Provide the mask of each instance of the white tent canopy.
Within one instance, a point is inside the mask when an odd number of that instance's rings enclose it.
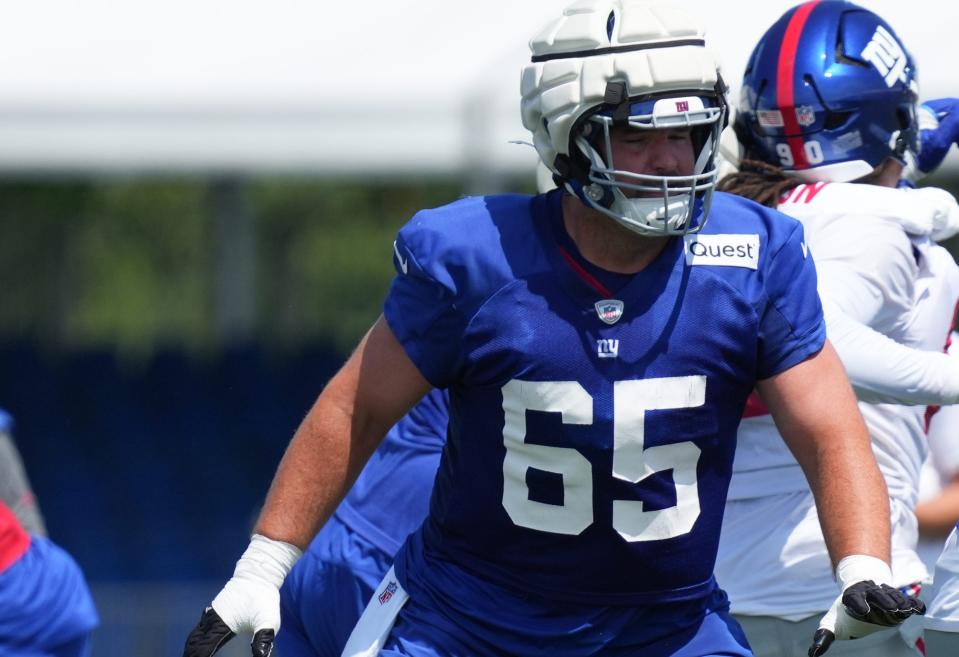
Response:
[[[0,170],[3,174],[169,172],[299,172],[352,175],[385,175],[453,172],[480,167],[498,171],[530,171],[535,159],[531,148],[509,142],[529,139],[518,118],[519,69],[529,56],[525,44],[538,27],[569,3],[557,0],[459,2],[446,0],[340,2],[332,0],[164,0],[47,0],[43,2],[5,3],[0,15]],[[959,19],[959,5],[922,0],[862,2],[887,18],[919,62],[924,98],[959,94],[949,43]],[[754,41],[793,1],[727,3],[687,0],[683,3],[703,17],[712,43],[722,55],[735,98],[736,82]]]

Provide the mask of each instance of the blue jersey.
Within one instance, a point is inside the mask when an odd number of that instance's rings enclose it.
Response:
[[[707,227],[700,235],[671,239],[658,258],[605,300],[572,269],[558,248],[562,228],[561,191],[545,195],[471,198],[417,214],[398,234],[395,261],[398,270],[385,305],[385,319],[411,359],[432,385],[450,389],[450,426],[426,522],[410,541],[422,549],[401,549],[396,561],[397,575],[406,587],[415,581],[434,590],[456,590],[464,576],[552,599],[608,605],[702,598],[714,590],[713,567],[738,426],[746,399],[757,381],[792,367],[820,350],[826,337],[813,269],[799,222],[738,197],[716,193]]]
[[[338,519],[389,556],[394,555],[406,536],[420,525],[427,513],[430,496],[442,448],[445,443],[448,418],[448,401],[445,391],[434,389],[390,429],[382,443],[363,470],[348,495],[336,510]]]
[[[0,573],[0,655],[7,657],[89,657],[91,648],[91,633],[99,622],[94,603],[81,571],[70,555],[44,537],[32,536],[28,550],[18,559]]]

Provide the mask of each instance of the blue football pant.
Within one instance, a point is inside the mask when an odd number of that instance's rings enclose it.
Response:
[[[460,592],[448,595],[447,604],[429,603],[430,595],[412,596],[398,613],[394,627],[380,654],[384,657],[531,657],[563,655],[567,657],[752,657],[745,635],[729,613],[726,595],[719,589],[704,600],[655,604],[643,606],[601,607],[544,602],[538,603],[524,595],[515,595],[501,589],[494,599],[483,599]]]
[[[275,640],[278,657],[340,657],[343,647],[373,592],[391,565],[392,558],[355,533],[334,516],[324,527],[309,549],[297,563],[287,577],[281,590],[281,628]]]

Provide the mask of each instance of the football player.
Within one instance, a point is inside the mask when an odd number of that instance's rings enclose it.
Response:
[[[541,158],[562,184],[547,195],[469,198],[417,214],[400,232],[395,245],[396,276],[379,319],[309,412],[282,460],[249,547],[228,582],[187,640],[186,657],[207,656],[233,632],[253,631],[255,655],[269,654],[278,617],[278,587],[315,530],[330,514],[389,426],[433,386],[450,390],[450,424],[427,519],[404,543],[352,635],[344,654],[423,655],[751,655],[712,572],[739,419],[751,390],[758,386],[811,481],[840,573],[871,608],[866,617],[894,625],[917,610],[906,597],[890,595],[875,580],[888,569],[888,499],[850,386],[825,333],[813,267],[799,222],[739,197],[715,193],[715,154],[726,113],[724,83],[698,22],[674,6],[660,2],[579,0],[531,40],[532,60],[522,75],[522,116]],[[836,625],[843,627],[849,615],[840,609]]]
[[[920,537],[917,551],[931,573],[942,550],[943,544],[959,517],[959,435],[956,428],[959,424],[959,406],[943,406],[931,409],[927,416],[929,453],[922,467],[916,513]],[[926,102],[920,107],[919,122],[922,137],[920,153],[911,167],[907,167],[907,176],[913,181],[937,168],[954,144],[959,143],[959,98],[943,98]],[[959,333],[953,332],[949,344],[949,354],[959,356]]]
[[[959,270],[949,254],[919,234],[954,229],[959,208],[950,194],[938,189],[897,189],[905,164],[918,145],[916,68],[892,28],[875,13],[842,1],[807,2],[786,12],[760,39],[746,67],[736,129],[746,151],[742,172],[723,182],[723,188],[761,201],[803,221],[809,251],[815,255],[829,336],[863,401],[917,404],[912,407],[873,403],[860,403],[891,497],[892,569],[873,572],[873,582],[915,593],[929,575],[916,553],[915,506],[920,468],[925,452],[924,404],[955,403],[959,370],[943,351],[959,292]],[[765,406],[756,398],[742,425],[716,573],[757,655],[806,655],[805,638],[812,629],[826,627],[839,606],[830,557],[819,526],[827,511],[817,509],[797,460],[784,448]],[[915,647],[891,630],[835,647],[840,654],[915,655]],[[841,639],[862,636],[863,629],[852,624],[836,633]],[[839,572],[840,591],[854,592]],[[810,654],[820,654],[829,644],[824,638]]]
[[[17,486],[3,486],[4,496],[13,491],[12,501],[0,496],[0,653],[5,657],[90,657],[91,635],[99,621],[87,584],[79,567],[70,555],[43,535],[29,532],[21,523],[8,504],[18,503],[28,521],[37,522],[39,517],[31,494],[28,502],[24,503],[23,492],[30,489]],[[0,434],[9,439],[12,422],[9,415],[0,410]],[[18,455],[16,466],[6,470],[22,476]],[[0,468],[8,468],[9,463],[0,463]],[[21,486],[26,479],[19,478]],[[12,442],[5,447],[12,448]]]

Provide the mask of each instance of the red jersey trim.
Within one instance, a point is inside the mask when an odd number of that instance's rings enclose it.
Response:
[[[770,411],[766,405],[755,390],[754,390],[747,399],[746,405],[742,417],[747,418],[770,415]]]
[[[30,536],[22,527],[12,512],[4,503],[0,502],[0,572],[4,571],[25,554],[30,545]]]

